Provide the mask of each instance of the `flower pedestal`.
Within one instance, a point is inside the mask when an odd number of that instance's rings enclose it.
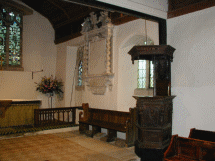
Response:
[[[48,95],[48,105],[49,103],[49,98],[51,98],[51,102],[50,105],[51,103],[50,109],[52,109],[52,98],[54,95],[54,93],[60,95],[60,97],[63,92],[62,90],[63,84],[63,82],[62,81],[58,81],[55,77],[54,79],[53,76],[49,77],[48,78],[44,76],[43,78],[42,76],[42,79],[40,83],[38,83],[34,82],[37,84],[36,90],[44,94],[46,94],[47,97]],[[54,115],[53,110],[50,110],[49,114],[48,112],[48,117],[52,120],[54,119]]]
[[[51,110],[52,108],[52,101],[54,94],[53,92],[47,94],[48,96],[48,103],[49,105],[49,97],[50,99],[50,106],[48,105],[50,107]],[[49,117],[48,121],[49,120],[54,120],[54,115],[52,111],[50,111],[49,114],[48,118]]]
[[[52,93],[47,94],[49,95],[49,98],[51,98],[50,104],[51,104],[50,108],[52,109],[52,97],[55,95]]]

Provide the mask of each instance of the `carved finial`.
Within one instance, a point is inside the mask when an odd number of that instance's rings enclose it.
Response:
[[[104,26],[108,24],[110,22],[111,22],[110,18],[108,16],[108,12],[106,11],[100,12],[101,16],[99,18],[99,22],[103,23],[102,24],[102,26]]]
[[[101,13],[100,11],[100,14],[99,18],[97,18],[97,14],[93,12],[90,13],[90,17],[87,17],[81,25],[82,25],[82,31],[80,32],[84,33],[82,32],[87,32],[92,30],[97,29],[103,26],[106,26],[109,22],[110,24],[111,20],[108,16],[108,12],[106,11],[102,11]],[[99,24],[100,22],[101,24],[101,25]]]
[[[92,28],[93,29],[97,29],[98,27],[97,26],[98,20],[97,19],[97,15],[93,12],[90,13],[90,17]]]
[[[87,17],[81,25],[82,25],[82,31],[80,32],[87,32],[91,30],[91,22],[89,17]]]

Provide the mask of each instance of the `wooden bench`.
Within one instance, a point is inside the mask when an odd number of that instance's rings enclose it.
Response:
[[[136,108],[130,108],[130,112],[115,111],[109,110],[90,108],[89,109],[89,104],[84,104],[82,105],[83,109],[83,112],[80,112],[79,117],[79,129],[80,133],[87,133],[89,130],[89,125],[92,125],[92,131],[90,134],[91,138],[92,137],[97,133],[101,133],[101,128],[106,128],[107,130],[107,142],[114,141],[117,137],[117,131],[126,133],[126,138],[125,143],[126,141],[126,146],[129,147],[134,145],[135,138],[136,126],[134,126],[134,122],[136,118]],[[83,116],[84,113],[84,118]]]
[[[202,140],[190,138],[180,137],[177,135],[173,135],[171,141],[171,142],[168,148],[164,154],[164,160],[167,161],[214,161],[215,159],[215,143],[213,142]]]
[[[194,128],[190,129],[189,139],[190,138],[202,140],[208,141],[215,142],[215,132],[203,130],[198,129]]]

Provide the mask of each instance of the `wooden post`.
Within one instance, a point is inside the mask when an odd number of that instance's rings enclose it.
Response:
[[[75,126],[76,120],[76,108],[72,108],[72,121]]]

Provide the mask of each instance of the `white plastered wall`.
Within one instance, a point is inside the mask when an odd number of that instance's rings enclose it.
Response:
[[[90,107],[103,109],[107,109],[123,111],[129,111],[129,107],[136,107],[136,100],[132,97],[134,94],[134,90],[137,86],[137,79],[136,66],[132,64],[131,57],[127,52],[135,45],[137,45],[140,40],[132,39],[133,36],[138,38],[142,37],[145,41],[145,32],[147,31],[147,35],[148,38],[154,41],[154,44],[158,44],[158,24],[155,22],[147,21],[147,29],[145,31],[145,20],[139,19],[140,20],[135,20],[119,26],[115,26],[114,30],[113,39],[113,71],[114,75],[111,80],[113,85],[111,90],[107,87],[106,91],[104,95],[94,95],[85,85],[85,90],[81,93],[76,91],[72,94],[75,94],[79,93],[82,100],[79,105],[82,103],[89,103]],[[57,45],[58,50],[57,65],[56,75],[61,78],[68,83],[65,84],[65,91],[67,88],[71,88],[73,81],[67,81],[66,77],[67,73],[68,67],[74,67],[74,61],[77,57],[73,57],[71,62],[67,60],[68,56],[68,47],[77,48],[81,44],[83,44],[83,36]],[[65,97],[63,101],[59,102],[59,106],[63,106],[67,105],[70,100],[69,93],[70,93],[68,89],[67,94],[68,97]],[[75,73],[70,73],[68,74],[72,75]],[[73,99],[72,105],[75,100]],[[78,100],[78,97],[74,98]],[[72,52],[75,53],[75,51]]]
[[[63,89],[65,91],[63,99],[56,102],[56,106],[59,107],[71,106],[75,106],[75,87],[72,85],[76,85],[74,83],[74,76],[76,61],[77,53],[77,49],[80,44],[83,44],[83,36],[76,38],[69,41],[64,42],[57,45],[57,52],[56,71],[56,75],[59,79],[60,77],[64,83],[65,83]]]
[[[214,17],[215,13],[215,7],[210,8],[167,20],[168,44],[176,48],[172,65],[172,94],[177,96],[176,97],[173,102],[173,134],[178,134],[185,137],[189,135],[190,128],[198,128],[204,130],[208,130],[215,131],[215,101],[214,97],[215,93],[215,45],[215,21]]]
[[[133,97],[135,88],[137,88],[137,62],[133,65],[131,60],[131,56],[127,52],[135,45],[142,45],[147,38],[154,41],[154,44],[158,44],[158,23],[150,21],[147,21],[147,29],[145,29],[145,20],[139,19],[119,26],[115,26],[113,36],[113,70],[114,76],[111,81],[113,85],[112,89],[107,88],[104,95],[93,95],[86,85],[84,91],[75,91],[73,87],[73,99],[71,104],[75,106],[75,103],[79,102],[79,106],[83,103],[89,103],[90,107],[95,108],[115,110],[122,111],[129,111],[130,107],[136,107],[136,101]],[[65,95],[64,99],[61,103],[61,106],[68,105],[71,99],[70,95],[72,91],[73,82],[72,78],[74,69],[67,69],[71,67],[75,68],[75,64],[76,56],[73,54],[77,54],[77,47],[81,44],[83,44],[83,36],[78,38],[74,39],[58,45],[57,73],[56,75],[60,76],[65,82]],[[118,137],[125,139],[125,134],[118,132]],[[102,129],[102,132],[107,133],[106,129]],[[71,61],[67,59],[72,59]],[[79,100],[74,100],[74,98]],[[82,102],[78,101],[81,100]]]
[[[146,21],[146,29],[145,26],[145,20],[141,19],[139,20],[132,21],[124,25],[122,25],[118,26],[115,30],[115,34],[116,43],[114,46],[114,50],[116,58],[117,63],[115,66],[117,69],[116,75],[117,81],[117,110],[122,111],[129,111],[130,106],[131,107],[136,107],[136,101],[132,96],[134,95],[134,91],[137,87],[137,62],[136,60],[134,64],[132,64],[131,57],[128,53],[134,45],[144,45],[145,40],[149,39],[153,41],[155,45],[158,45],[159,41],[158,34],[158,23],[150,21]]]
[[[39,82],[42,76],[51,76],[51,75],[55,76],[56,57],[57,53],[56,46],[54,43],[54,30],[49,21],[44,17],[37,12],[35,10],[32,15],[28,15],[23,17],[23,51],[22,51],[24,71],[0,71],[0,99],[38,99],[42,100],[41,108],[48,108],[50,104],[48,104],[48,98],[47,96],[36,91],[36,84],[33,82]],[[32,71],[35,72],[32,79]],[[53,102],[54,106],[55,99],[54,97]],[[43,70],[43,72],[36,72]]]

